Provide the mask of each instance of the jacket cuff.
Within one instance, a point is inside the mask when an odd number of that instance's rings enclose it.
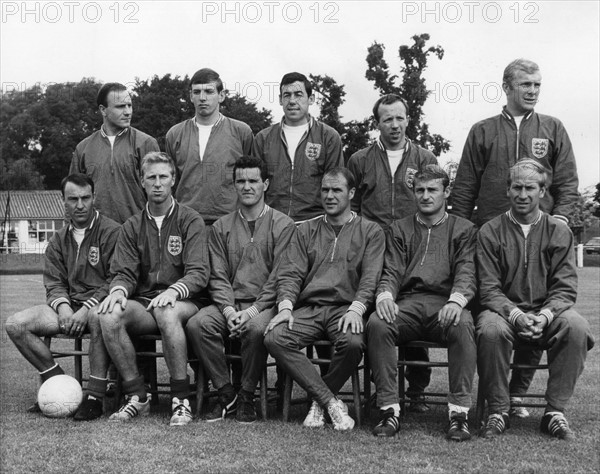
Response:
[[[247,313],[251,319],[258,315],[259,313],[258,309],[256,308],[257,307],[253,305],[246,309]]]
[[[96,298],[92,297],[82,304],[88,309],[88,310],[95,306],[99,304],[99,302]]]
[[[110,289],[110,290],[109,294],[111,294],[117,291],[117,290],[121,290],[124,294],[127,299],[129,297],[127,289],[123,286],[118,285]]]
[[[293,310],[293,305],[291,301],[286,299],[286,300],[281,301],[278,306],[278,311],[280,312],[287,309],[291,311]]]
[[[58,306],[63,303],[65,303],[69,305],[70,307],[70,302],[68,298],[64,297],[60,297],[54,300],[50,303],[50,307],[56,312],[58,312]]]
[[[389,299],[394,299],[390,291],[384,291],[378,295],[376,299],[376,304],[384,300]]]
[[[457,304],[463,308],[468,304],[468,300],[461,294],[457,292],[455,292],[450,295],[448,302],[452,302]]]
[[[549,326],[552,322],[554,318],[554,316],[550,309],[547,308],[540,310],[539,314],[547,318],[547,326]]]
[[[525,313],[522,311],[517,307],[515,307],[510,313],[508,319],[509,323],[515,327],[516,327],[516,324],[517,318]]]
[[[186,285],[180,282],[177,282],[169,286],[169,288],[174,290],[178,293],[179,299],[184,299],[188,298],[190,294],[189,290]]]
[[[222,311],[222,314],[227,318],[228,318],[233,314],[235,313],[235,309],[231,306],[225,306]]]
[[[348,311],[353,311],[362,317],[366,311],[367,309],[365,305],[362,302],[354,300],[348,309]]]

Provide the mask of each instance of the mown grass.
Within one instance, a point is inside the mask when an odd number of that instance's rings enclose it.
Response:
[[[600,427],[600,357],[596,347],[589,354],[587,365],[571,402],[568,418],[577,435],[576,442],[567,443],[539,434],[538,427],[541,409],[533,409],[530,419],[515,421],[505,436],[494,440],[475,439],[464,444],[448,443],[443,436],[446,415],[444,407],[435,407],[426,415],[408,415],[403,424],[401,433],[395,439],[377,439],[369,433],[376,420],[375,411],[364,426],[349,433],[338,433],[330,429],[311,431],[300,426],[305,410],[304,406],[294,407],[292,420],[284,424],[271,406],[269,421],[243,427],[232,421],[214,424],[195,422],[183,428],[168,428],[169,404],[165,397],[149,417],[130,424],[111,424],[104,418],[90,423],[76,423],[69,419],[55,420],[24,412],[35,397],[38,384],[36,373],[20,355],[6,336],[4,324],[8,315],[33,304],[44,303],[44,294],[40,275],[0,276],[0,320],[2,324],[0,339],[0,472],[9,472],[178,472],[403,472],[413,473],[461,472],[580,473],[599,472]],[[580,269],[580,296],[576,308],[591,321],[595,338],[600,342],[600,327],[598,315],[600,275],[597,268]],[[432,388],[437,391],[447,390],[446,372],[442,369],[434,370]],[[544,391],[546,373],[536,374],[532,391]],[[164,362],[159,362],[162,381],[167,379]],[[71,364],[63,360],[64,369],[72,370]],[[443,357],[443,353],[434,353],[432,357]]]

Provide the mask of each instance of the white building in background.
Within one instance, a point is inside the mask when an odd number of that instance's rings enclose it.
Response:
[[[0,191],[0,253],[43,253],[50,238],[54,233],[65,225],[65,212],[62,197],[60,191]]]

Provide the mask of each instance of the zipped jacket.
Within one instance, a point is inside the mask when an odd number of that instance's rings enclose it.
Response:
[[[73,227],[69,225],[62,228],[51,238],[45,252],[45,262],[43,279],[46,290],[47,304],[57,311],[59,304],[66,303],[72,306],[85,306],[89,309],[98,304],[107,296],[110,280],[110,264],[120,228],[119,224],[101,214],[96,210],[92,221],[86,230],[81,245],[78,245],[72,233]]]
[[[206,221],[211,222],[235,210],[237,206],[237,195],[234,187],[232,171],[236,160],[243,155],[249,155],[252,150],[253,137],[251,129],[246,123],[220,115],[218,120],[213,126],[201,161],[199,153],[199,133],[193,117],[174,126],[167,132],[165,145],[166,151],[175,162],[177,169],[177,177],[174,195],[178,202],[199,212]]]
[[[471,128],[465,144],[452,191],[452,213],[471,220],[474,207],[477,206],[475,223],[479,226],[510,209],[510,202],[506,194],[509,169],[519,160],[527,158],[536,160],[546,169],[549,179],[546,185],[547,192],[540,202],[541,210],[552,215],[559,215],[568,220],[578,199],[578,175],[572,145],[563,124],[557,118],[532,112],[524,116],[518,129],[514,119],[505,107],[500,115],[478,122]]]
[[[382,277],[379,283],[377,293],[389,292],[394,300],[400,300],[405,296],[416,294],[432,294],[445,296],[464,307],[474,296],[476,289],[475,247],[477,229],[472,223],[465,219],[445,213],[439,221],[430,227],[424,223],[417,214],[396,221],[391,225],[387,234],[386,247]]]
[[[429,151],[413,143],[407,139],[402,160],[395,172],[392,174],[384,145],[379,139],[371,145],[353,154],[348,163],[348,167],[355,177],[356,183],[356,190],[352,203],[352,209],[366,218],[380,224],[385,230],[394,220],[412,216],[417,210],[413,190],[413,178],[415,173],[422,170],[427,164],[438,164],[435,156]]]
[[[138,296],[152,299],[168,288],[172,288],[178,293],[179,299],[194,299],[207,286],[210,273],[210,266],[206,241],[206,229],[201,216],[193,209],[180,205],[173,199],[173,204],[165,217],[159,230],[154,219],[149,212],[147,204],[144,210],[131,218],[123,224],[115,250],[111,271],[115,275],[110,285],[110,292],[120,289],[125,292],[126,297],[131,298]]]
[[[302,137],[296,150],[294,161],[288,154],[287,144],[283,129],[283,121],[259,132],[254,140],[253,154],[267,163],[270,176],[270,184],[266,197],[267,204],[292,218],[296,222],[307,220],[323,214],[320,193],[323,174],[330,169],[344,165],[341,139],[338,133],[331,127],[311,117],[308,130]]]
[[[573,306],[576,302],[577,290],[577,275],[575,266],[573,234],[565,223],[542,212],[533,224],[526,239],[521,227],[509,210],[484,225],[479,231],[477,250],[478,273],[481,305],[511,321],[518,312],[545,312],[549,320]]]
[[[132,127],[128,127],[116,136],[112,147],[107,136],[102,128],[81,141],[75,149],[70,166],[70,173],[84,173],[94,181],[95,187],[95,207],[104,215],[122,225],[130,217],[142,210],[146,202],[146,196],[141,183],[140,168],[141,159],[148,153],[160,151],[157,141],[150,136]]]
[[[222,217],[213,224],[209,237],[209,248],[211,264],[210,293],[212,300],[225,315],[225,308],[235,308],[237,302],[255,303],[251,313],[255,315],[259,312],[274,305],[276,300],[275,285],[275,270],[282,254],[288,245],[296,229],[294,222],[286,215],[266,205],[264,210],[255,222],[254,233],[250,229],[248,223],[239,210]],[[267,280],[274,280],[268,285]]]
[[[279,303],[287,300],[295,307],[310,305],[337,306],[352,305],[361,316],[373,301],[375,290],[381,274],[385,244],[384,232],[379,225],[353,213],[351,220],[344,225],[337,236],[326,216],[319,216],[300,225],[282,260],[278,276],[277,299]]]

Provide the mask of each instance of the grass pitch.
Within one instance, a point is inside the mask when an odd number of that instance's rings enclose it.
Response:
[[[92,422],[76,423],[69,419],[49,419],[25,411],[35,398],[38,386],[37,372],[23,359],[6,335],[4,327],[7,316],[26,307],[44,302],[44,292],[40,275],[0,276],[0,471],[4,473],[23,472],[146,472],[374,472],[443,473],[465,472],[580,473],[600,472],[600,358],[597,346],[589,353],[585,371],[580,379],[566,416],[578,439],[571,443],[548,438],[537,431],[542,409],[530,409],[532,416],[525,420],[514,420],[511,428],[504,436],[494,440],[484,440],[477,437],[466,443],[448,443],[442,433],[446,422],[445,407],[435,407],[425,415],[408,414],[398,437],[391,439],[377,439],[369,431],[378,420],[375,410],[363,426],[349,433],[338,433],[329,428],[315,431],[303,428],[301,422],[306,410],[303,406],[295,407],[290,422],[282,423],[273,406],[269,421],[242,426],[230,421],[210,424],[196,421],[185,427],[169,428],[169,401],[163,396],[150,417],[128,424],[110,424],[105,417]],[[600,273],[597,268],[579,269],[579,298],[576,309],[590,321],[596,340],[600,343],[599,305]],[[448,390],[445,369],[433,369],[432,388],[436,391]],[[544,391],[546,372],[536,374],[531,391]],[[158,369],[163,382],[169,379],[162,360]],[[72,364],[65,360],[60,363],[71,374]],[[472,398],[476,400],[477,377]],[[445,357],[434,352],[431,357]]]

